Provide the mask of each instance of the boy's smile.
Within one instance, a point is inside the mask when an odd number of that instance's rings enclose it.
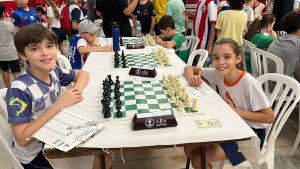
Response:
[[[44,40],[40,43],[34,44],[28,45],[28,46],[24,48],[24,52],[23,56],[21,53],[21,57],[24,59],[29,61],[30,69],[30,70],[34,72],[31,73],[38,72],[48,72],[53,69],[56,63],[57,57],[57,49],[55,44],[50,42],[49,40]]]

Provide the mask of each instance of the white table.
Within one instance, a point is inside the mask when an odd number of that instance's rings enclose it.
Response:
[[[222,142],[230,140],[241,140],[251,138],[257,144],[258,140],[255,133],[251,129],[222,99],[218,94],[213,91],[207,84],[203,84],[199,89],[198,87],[199,92],[208,93],[199,97],[199,110],[205,114],[199,115],[186,115],[175,112],[175,116],[179,126],[169,128],[135,131],[131,129],[131,120],[104,120],[101,116],[101,105],[100,100],[102,84],[103,79],[110,73],[112,76],[119,75],[121,80],[141,80],[150,78],[134,77],[128,75],[129,69],[116,69],[112,67],[113,63],[113,52],[91,53],[83,69],[90,73],[90,81],[83,93],[85,99],[81,102],[65,109],[66,111],[74,113],[74,115],[93,120],[99,120],[106,124],[104,130],[79,147],[84,148],[128,148],[166,146],[183,145],[191,143],[200,143],[202,144],[214,142]],[[161,79],[163,74],[175,74],[182,77],[182,81],[184,85],[189,86],[183,77],[183,69],[185,65],[175,54],[170,52],[170,56],[172,56],[171,62],[173,66],[164,68],[157,68],[158,75],[154,79]],[[221,125],[220,128],[199,128],[195,125],[194,120],[206,120],[208,119],[218,119]],[[256,154],[244,155],[249,157],[258,159],[257,155],[259,151],[258,148],[251,152]],[[54,159],[49,161],[53,164],[56,163]],[[147,48],[143,49],[146,51],[151,49]],[[186,89],[196,90],[189,87]],[[81,157],[76,157],[76,161]],[[75,162],[70,162],[71,166]],[[65,163],[63,168],[66,168]]]

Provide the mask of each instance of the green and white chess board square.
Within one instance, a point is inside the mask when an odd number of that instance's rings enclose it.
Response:
[[[135,66],[140,67],[144,67],[153,68],[158,67],[158,63],[156,59],[155,59],[153,54],[151,53],[134,53],[132,54],[126,54],[126,60],[127,58],[126,65],[127,67],[131,67]]]
[[[122,118],[129,118],[133,117],[135,113],[140,113],[159,112],[163,110],[171,110],[173,113],[177,111],[175,104],[171,101],[166,89],[163,85],[161,81],[125,81],[120,83],[120,90],[121,94],[120,99],[122,102],[121,113],[122,111]],[[113,118],[116,118],[116,105],[114,97],[114,92],[112,92],[111,97],[112,97],[110,105],[110,109],[113,114]],[[189,107],[184,107],[183,113],[192,113],[191,108]]]
[[[124,46],[126,46],[128,44],[145,44],[144,40],[143,39],[143,38],[136,37],[132,37],[128,38],[124,37],[123,39],[122,37],[123,45]],[[121,43],[120,45],[122,45]]]

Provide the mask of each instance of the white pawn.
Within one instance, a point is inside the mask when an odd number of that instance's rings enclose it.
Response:
[[[198,112],[198,98],[197,97],[193,99],[193,105],[191,109],[193,112]]]
[[[164,86],[166,86],[166,78],[164,74],[162,79]]]
[[[182,94],[181,101],[182,99],[185,103],[186,99],[186,90],[183,86],[182,90]]]
[[[172,102],[176,102],[175,94],[174,90],[171,90],[172,95],[171,96],[171,100]]]
[[[178,112],[182,112],[183,110],[183,108],[182,101],[179,101],[179,106],[178,104],[177,110]]]
[[[178,96],[176,96],[176,101],[175,106],[178,107],[179,105],[179,101],[180,101]]]
[[[170,66],[171,65],[169,57],[166,57],[165,61],[165,65],[168,66]]]

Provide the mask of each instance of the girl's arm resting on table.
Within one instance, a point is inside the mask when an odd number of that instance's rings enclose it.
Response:
[[[191,66],[186,66],[184,69],[184,74],[187,80],[191,86],[196,86],[194,87],[200,86],[201,83],[202,85],[202,81],[200,76],[199,75],[200,68],[199,67]]]

